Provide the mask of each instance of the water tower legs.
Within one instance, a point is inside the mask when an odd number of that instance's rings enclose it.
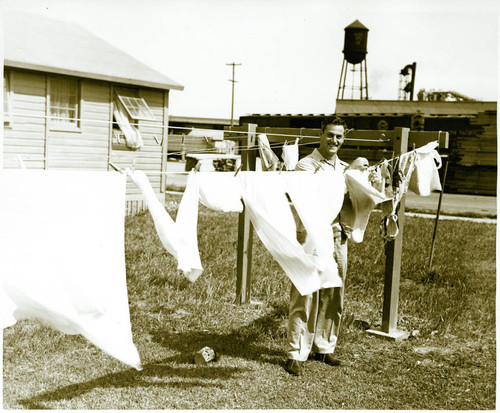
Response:
[[[346,89],[350,89],[351,93],[350,99],[368,100],[368,87],[367,68],[366,59],[357,64],[351,64],[345,58],[342,64],[337,99],[344,99]],[[353,73],[352,80],[349,85],[347,78],[347,73],[350,69]],[[356,80],[356,72],[359,72],[359,84]],[[359,96],[355,96],[355,92],[359,92]],[[346,98],[349,99],[348,95]]]

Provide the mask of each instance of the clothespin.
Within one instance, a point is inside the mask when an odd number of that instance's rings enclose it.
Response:
[[[241,164],[237,169],[234,176],[236,177],[237,175],[240,171],[242,167]]]
[[[296,138],[295,143],[295,145],[298,145],[298,142],[301,141],[299,140],[303,138],[301,136],[300,138]]]
[[[117,166],[112,162],[109,162],[109,165],[114,169],[119,172],[123,174],[125,172],[122,169]]]
[[[321,168],[321,166],[318,166],[314,172],[314,174],[318,172]]]

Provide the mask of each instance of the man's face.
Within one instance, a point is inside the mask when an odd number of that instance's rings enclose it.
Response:
[[[330,124],[326,126],[325,130],[320,133],[320,142],[319,151],[325,158],[330,159],[334,157],[337,154],[338,150],[342,145],[344,141],[344,127],[341,125],[334,125]]]

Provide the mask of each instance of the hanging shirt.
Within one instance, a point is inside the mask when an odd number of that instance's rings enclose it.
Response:
[[[178,262],[178,267],[190,281],[194,282],[201,274],[203,270],[199,254],[197,239],[197,228],[199,193],[198,177],[194,172],[190,172],[184,193],[180,203],[175,223],[156,196],[146,175],[143,171],[137,170],[133,171],[127,170],[127,173],[140,189],[147,204],[152,217],[159,237],[166,250],[174,256]]]
[[[128,365],[140,369],[140,359],[132,338],[126,280],[124,246],[125,191],[126,179],[124,175],[112,172],[40,170],[0,170],[0,308],[3,327],[25,318],[36,318],[66,334],[81,334],[99,348]]]

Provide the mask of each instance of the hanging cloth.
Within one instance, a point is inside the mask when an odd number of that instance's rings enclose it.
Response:
[[[281,174],[286,184],[286,189],[307,232],[306,239],[303,247],[307,254],[313,254],[319,272],[321,288],[342,287],[342,280],[339,276],[337,263],[334,258],[334,241],[332,224],[341,210],[344,198],[345,188],[345,181],[342,171],[335,171],[321,171],[317,173],[306,171],[286,172]]]
[[[211,209],[224,212],[243,212],[243,205],[241,199],[241,187],[238,179],[233,172],[198,172],[200,202],[205,206]]]
[[[140,132],[138,128],[130,124],[128,115],[121,102],[115,100],[114,110],[113,112],[115,119],[125,136],[127,146],[132,149],[140,149],[143,145],[143,140]]]
[[[415,164],[415,168],[411,176],[408,188],[418,195],[423,196],[429,196],[432,191],[441,191],[442,189],[438,169],[440,169],[442,165],[442,161],[440,156],[436,149],[438,146],[438,142],[431,142],[415,150],[417,157]]]
[[[282,149],[282,157],[286,171],[294,171],[299,159],[299,150],[298,143],[299,139],[297,137],[294,144],[288,144],[286,141]]]
[[[385,194],[374,188],[369,180],[370,174],[368,170],[347,169],[345,173],[345,178],[346,184],[354,210],[354,221],[352,224],[351,238],[353,242],[359,243],[363,241],[364,233],[371,213],[375,206],[389,199],[385,195]]]
[[[175,223],[157,197],[146,175],[143,171],[137,170],[132,171],[127,168],[127,173],[135,184],[139,187],[142,193],[152,217],[159,237],[165,249],[177,259],[178,263],[178,269],[183,271],[184,275],[192,282],[196,281],[203,271],[198,248],[197,235],[197,228],[199,193],[199,188],[197,176],[193,171],[189,173],[185,191],[181,200],[177,214]]]
[[[266,134],[258,134],[258,142],[259,150],[262,166],[262,171],[276,171],[278,168],[279,162],[278,158],[271,148]]]
[[[397,220],[397,209],[401,200],[406,193],[408,189],[410,179],[415,167],[417,156],[416,151],[410,151],[402,155],[394,160],[392,179],[392,198],[381,203],[381,207],[384,217],[380,226],[380,231],[381,235],[385,240],[390,241],[395,239],[399,232]]]
[[[37,319],[66,334],[81,334],[106,353],[135,368],[140,369],[140,358],[132,339],[125,268],[124,241],[125,198],[126,178],[122,174],[98,171],[16,170],[0,170],[0,308],[3,327],[22,319],[31,318]]]
[[[242,194],[246,210],[257,234],[268,251],[284,270],[301,295],[308,295],[320,289],[320,279],[313,256],[306,253],[296,238],[296,225],[285,193],[285,189],[280,174],[268,172],[240,172],[238,176],[241,182]]]

